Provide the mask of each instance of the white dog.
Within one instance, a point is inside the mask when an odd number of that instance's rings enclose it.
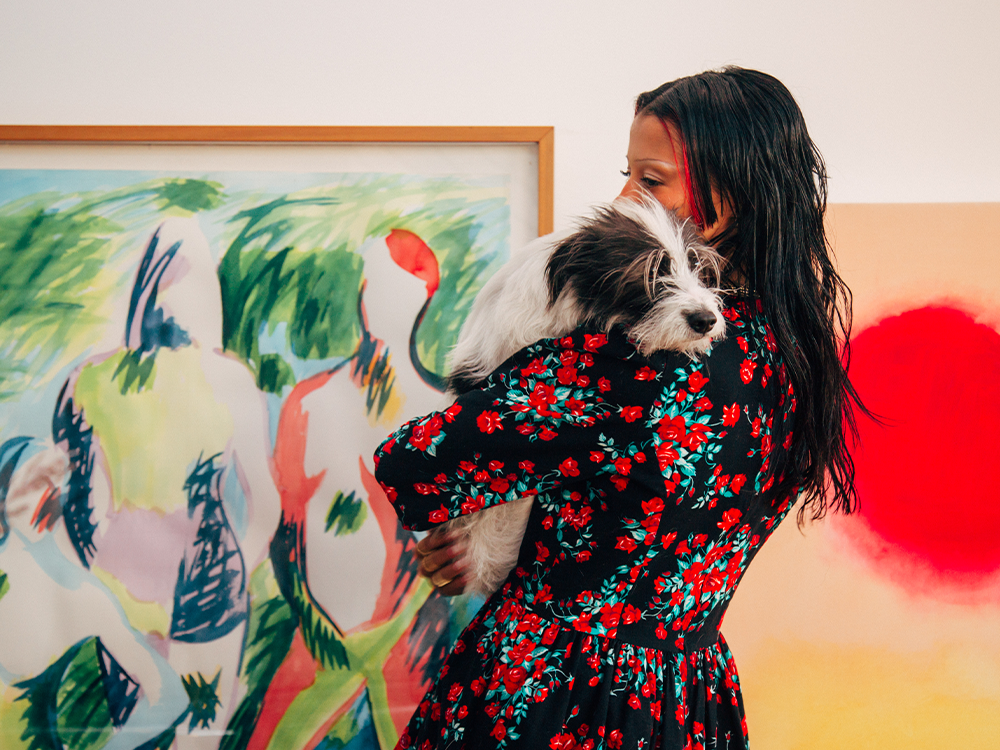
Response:
[[[723,261],[718,254],[703,243],[688,222],[682,222],[652,199],[640,202],[621,199],[600,208],[574,232],[540,237],[515,256],[488,281],[476,299],[452,353],[451,391],[456,395],[476,386],[510,355],[540,339],[562,336],[586,321],[607,329],[622,323],[645,356],[660,350],[674,350],[695,358],[726,333],[717,283]],[[529,496],[452,520],[445,527],[461,540],[468,581],[465,591],[487,595],[496,590],[516,563],[532,501]]]

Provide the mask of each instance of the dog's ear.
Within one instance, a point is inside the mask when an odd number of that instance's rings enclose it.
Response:
[[[550,306],[567,288],[571,288],[589,318],[605,324],[613,318],[625,322],[638,319],[652,304],[652,290],[648,280],[669,272],[669,257],[645,225],[611,205],[598,209],[594,217],[556,246],[546,270]]]

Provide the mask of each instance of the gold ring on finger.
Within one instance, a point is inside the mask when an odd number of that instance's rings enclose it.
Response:
[[[439,572],[433,574],[430,579],[431,583],[437,588],[442,588],[446,586],[454,580],[454,576],[449,578],[441,579],[438,574]]]

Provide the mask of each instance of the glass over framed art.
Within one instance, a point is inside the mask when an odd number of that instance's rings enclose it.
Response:
[[[45,748],[391,748],[477,601],[441,598],[416,572],[413,535],[403,530],[372,474],[372,450],[398,424],[441,405],[450,347],[479,288],[516,248],[552,228],[552,128],[171,127],[1,126],[0,131],[0,633],[0,747],[30,750]]]

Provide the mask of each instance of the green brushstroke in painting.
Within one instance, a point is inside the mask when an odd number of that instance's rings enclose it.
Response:
[[[444,375],[447,355],[481,282],[502,260],[491,238],[497,222],[506,226],[509,216],[505,197],[498,188],[471,188],[452,178],[428,179],[407,183],[394,176],[369,176],[344,185],[298,192],[240,210],[230,221],[232,236],[218,268],[223,300],[223,340],[225,348],[238,354],[255,371],[259,388],[279,394],[285,386],[294,384],[293,367],[279,354],[260,352],[260,333],[272,334],[283,323],[288,341],[288,354],[304,361],[352,357],[359,342],[358,299],[363,279],[364,243],[387,236],[395,228],[416,233],[436,253],[442,280],[417,335],[418,355],[429,370]]]
[[[76,193],[42,192],[0,205],[0,403],[39,385],[98,341],[110,313],[108,303],[132,269],[118,267],[118,263],[164,215],[187,214],[219,206],[224,196],[219,185],[210,182],[181,179],[159,179],[116,190]]]
[[[21,737],[25,750],[97,750],[105,745],[114,731],[103,682],[98,653],[97,638],[92,637],[83,640],[72,646],[54,663],[37,677],[18,683],[14,687],[24,689],[16,701],[26,701],[22,717],[26,727]]]

